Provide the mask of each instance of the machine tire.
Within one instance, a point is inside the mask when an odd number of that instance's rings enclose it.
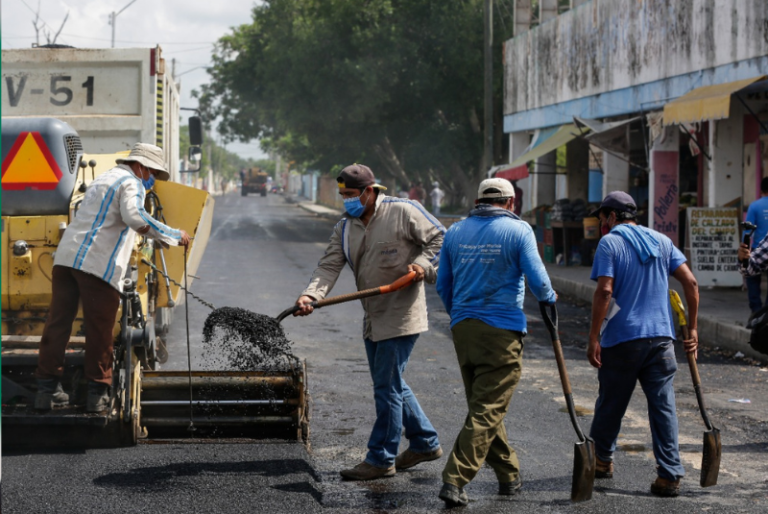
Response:
[[[243,188],[241,190],[241,196],[247,196],[248,193],[247,189]]]
[[[133,406],[131,410],[134,414],[130,420],[123,419],[123,409],[119,407],[120,416],[118,416],[120,444],[122,446],[136,446],[140,438],[146,437],[146,430],[141,427],[140,397],[141,393],[141,366],[136,358],[136,363],[133,368],[132,377],[132,383],[129,387],[133,390],[131,396]]]
[[[260,196],[265,197],[267,196],[267,192],[266,189],[262,189],[260,192]]]

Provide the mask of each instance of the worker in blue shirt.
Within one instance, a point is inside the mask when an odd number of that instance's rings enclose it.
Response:
[[[752,236],[752,241],[751,248],[753,251],[768,234],[768,177],[764,177],[761,182],[761,198],[755,201],[750,204],[747,213],[746,221],[753,223],[757,227]],[[761,285],[762,273],[746,276],[745,280],[747,285],[748,297],[750,310],[753,313],[759,310],[766,304],[768,304],[768,295],[764,305],[761,299]]]
[[[669,237],[636,223],[637,207],[631,196],[620,190],[608,194],[592,216],[598,217],[604,234],[596,250],[591,277],[597,284],[593,297],[592,316],[587,354],[589,361],[598,371],[599,392],[590,434],[595,443],[596,461],[595,478],[614,478],[613,456],[623,417],[638,381],[646,395],[657,475],[649,490],[657,496],[672,497],[679,495],[680,478],[686,474],[680,458],[678,440],[678,422],[675,406],[674,379],[677,369],[674,347],[675,334],[669,300],[669,275],[673,276],[682,284],[688,308],[689,339],[684,341],[685,352],[696,353],[698,343],[697,322],[699,298],[697,282],[680,250],[675,247]]]
[[[523,306],[525,279],[538,300],[554,304],[556,296],[537,250],[535,237],[530,226],[513,214],[515,194],[512,184],[503,178],[485,179],[479,186],[476,208],[471,211],[468,218],[452,225],[446,234],[437,279],[437,290],[450,316],[454,344],[462,375],[469,411],[443,472],[443,486],[438,496],[449,506],[467,505],[469,499],[463,488],[472,480],[485,462],[493,469],[499,482],[499,495],[515,495],[522,485],[516,452],[508,443],[504,421],[513,392],[521,376],[523,341],[527,326]]]

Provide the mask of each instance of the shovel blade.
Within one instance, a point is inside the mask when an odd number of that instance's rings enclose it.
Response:
[[[574,445],[574,460],[572,484],[571,499],[574,502],[578,502],[590,500],[592,496],[595,475],[596,457],[594,443],[591,439],[587,438],[586,442],[579,442]]]
[[[722,450],[720,432],[718,429],[713,427],[713,430],[703,432],[703,452],[700,481],[701,487],[707,487],[716,485],[718,477]]]

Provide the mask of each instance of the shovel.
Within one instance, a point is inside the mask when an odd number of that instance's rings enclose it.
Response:
[[[416,271],[411,271],[391,284],[347,294],[324,299],[311,302],[311,306],[316,309],[326,306],[338,304],[393,292],[408,286],[412,283],[416,275]],[[281,312],[276,318],[278,323],[288,316],[300,310],[300,306],[295,305]]]
[[[540,302],[540,308],[543,320],[550,333],[567,407],[571,421],[579,440],[574,446],[574,461],[571,496],[572,502],[578,502],[590,500],[592,496],[594,482],[596,462],[596,455],[593,440],[584,434],[577,419],[569,380],[558,332],[558,318],[555,304],[549,305],[550,313],[547,312],[547,306],[546,302]]]
[[[701,487],[709,487],[717,484],[722,451],[720,431],[711,422],[707,413],[701,388],[701,381],[694,353],[686,352],[695,392],[700,412],[707,430],[703,434],[703,451],[700,481]],[[685,316],[685,310],[682,302],[677,292],[669,289],[671,306],[677,314],[684,341],[689,338],[689,332]]]

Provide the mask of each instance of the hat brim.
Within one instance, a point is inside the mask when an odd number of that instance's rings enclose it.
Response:
[[[589,216],[590,217],[600,218],[599,217],[599,216],[601,209],[599,206],[597,209],[592,212]]]
[[[170,178],[170,174],[164,167],[159,169],[157,163],[150,161],[150,160],[140,156],[135,156],[133,157],[129,157],[116,159],[116,164],[125,164],[131,162],[138,162],[148,168],[155,170],[157,173],[157,179],[164,181],[168,181]]]

